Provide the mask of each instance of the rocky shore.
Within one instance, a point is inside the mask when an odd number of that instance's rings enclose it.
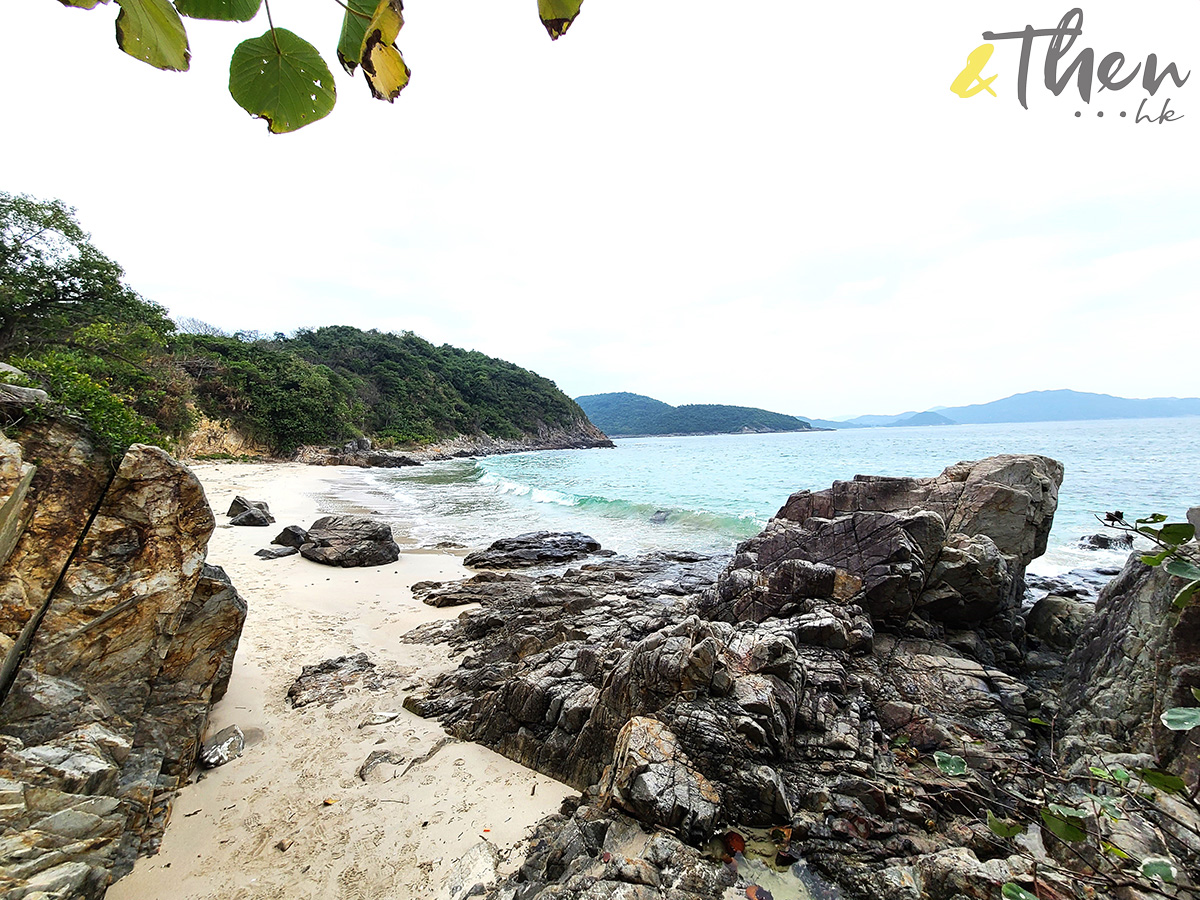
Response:
[[[418,465],[431,461],[547,450],[613,448],[612,441],[586,419],[577,421],[571,429],[542,428],[537,435],[518,440],[493,438],[487,435],[463,435],[431,445],[397,450],[385,450],[374,447],[368,438],[354,439],[341,447],[304,447],[297,453],[296,460],[311,465],[343,465],[378,468],[395,468]]]
[[[1157,716],[1200,689],[1200,612],[1171,609],[1178,581],[1132,557],[1092,605],[1051,582],[1030,609],[1024,570],[1046,547],[1064,470],[1044,456],[1007,456],[956,465],[929,479],[863,477],[791,496],[761,533],[720,558],[685,552],[613,557],[584,535],[526,534],[471,556],[405,552],[357,511],[315,507],[327,470],[299,464],[182,467],[159,449],[134,446],[114,472],[70,423],[52,423],[0,445],[0,614],[6,695],[0,710],[0,884],[11,898],[296,897],[685,898],[999,898],[1139,898],[1192,896],[1200,871],[1200,813],[1189,793],[1200,772],[1188,734],[1162,728]],[[256,556],[281,526],[301,552]],[[258,529],[213,516],[208,500],[239,515],[260,510]],[[208,759],[226,763],[193,782],[205,736]],[[366,536],[384,555],[363,556]]]
[[[666,556],[599,561],[551,577],[510,576],[419,588],[428,602],[444,606],[458,594],[483,606],[453,626],[409,635],[412,640],[443,640],[465,655],[458,668],[406,701],[406,708],[438,719],[457,737],[477,741],[580,790],[584,796],[541,825],[520,871],[488,897],[719,897],[788,889],[795,896],[995,898],[1006,883],[1042,897],[1190,897],[1200,861],[1200,813],[1186,799],[1161,788],[1149,803],[1146,790],[1175,776],[1195,785],[1197,763],[1186,739],[1159,726],[1156,716],[1168,704],[1186,705],[1200,678],[1195,609],[1171,616],[1172,578],[1132,558],[1095,607],[1052,595],[1023,616],[1024,569],[1045,548],[1063,470],[1043,457],[1001,457],[951,467],[934,479],[861,478],[790,498],[762,534],[740,545],[732,561]],[[1136,877],[1145,859],[1167,860],[1176,883]],[[1116,770],[1140,785],[1140,793],[1103,774]],[[758,834],[757,854],[745,847]]]

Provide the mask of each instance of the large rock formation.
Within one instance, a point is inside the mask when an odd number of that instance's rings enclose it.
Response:
[[[0,886],[14,895],[41,890],[49,897],[100,897],[112,876],[126,871],[138,854],[155,849],[169,812],[172,795],[193,770],[210,707],[226,690],[246,608],[222,570],[205,564],[205,550],[215,522],[198,480],[161,449],[134,444],[114,472],[84,434],[68,423],[54,422],[28,429],[17,442],[0,443],[0,496],[20,497],[11,514],[18,517],[20,534],[0,571],[0,625],[6,650],[4,696],[0,712],[0,786],[6,798],[0,810],[6,836],[0,850]],[[28,459],[38,461],[30,479]]]
[[[719,574],[710,559],[657,557],[605,560],[561,575],[425,588],[430,597],[449,603],[459,591],[484,605],[439,637],[468,652],[459,668],[405,705],[425,715],[438,716],[456,736],[473,739],[585,791],[586,805],[530,850],[534,864],[512,888],[521,897],[662,896],[659,887],[681,877],[658,849],[644,848],[627,873],[597,863],[605,829],[620,826],[619,809],[650,827],[669,828],[698,846],[725,827],[778,829],[781,860],[804,859],[854,897],[995,897],[1006,880],[1067,896],[1077,879],[1069,849],[1033,823],[1018,845],[989,831],[985,812],[1040,823],[1037,793],[1048,786],[1037,771],[1056,767],[1051,732],[1031,721],[1058,710],[1061,675],[1042,670],[1034,688],[1024,667],[1023,573],[1030,560],[1045,549],[1062,474],[1061,464],[1038,456],[1009,457],[957,464],[933,480],[864,478],[792,497],[761,535],[742,544]],[[721,896],[730,879],[694,877],[680,895]],[[1178,840],[1157,849],[1194,865],[1197,853]]]

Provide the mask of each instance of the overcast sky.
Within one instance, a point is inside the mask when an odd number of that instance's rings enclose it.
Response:
[[[1200,3],[1087,3],[1083,31],[1067,59],[1086,46],[1127,55],[1123,75],[1150,53],[1196,74],[1180,89],[1169,80],[1149,99],[1138,78],[1126,89],[1100,91],[1085,105],[1071,86],[1056,98],[1041,83],[1047,39],[1033,43],[1028,111],[1016,101],[1018,41],[1000,41],[984,70],[997,94],[960,99],[949,88],[984,32],[1054,26],[1070,6],[1033,2],[716,3],[709,0],[588,0],[569,34],[552,44],[537,19],[534,0],[408,0],[399,44],[414,75],[394,106],[372,100],[364,82],[337,71],[338,106],[328,118],[292,135],[273,135],[234,105],[226,90],[229,56],[238,42],[266,31],[265,14],[249,24],[189,22],[192,71],[161,73],[118,51],[113,38],[116,3],[85,12],[48,0],[5,0],[0,6],[0,190],[62,198],[143,296],[227,330],[285,331],[334,323],[401,331],[503,357],[554,379],[569,395],[632,390],[671,403],[736,403],[822,418],[983,402],[1026,390],[1069,388],[1135,397],[1198,395],[1197,332],[1200,316]],[[332,0],[274,0],[275,21],[314,42],[333,66],[341,12]],[[1168,96],[1178,121],[1134,123],[1139,103],[1157,116]]]

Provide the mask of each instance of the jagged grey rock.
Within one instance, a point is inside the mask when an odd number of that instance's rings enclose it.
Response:
[[[464,565],[477,568],[511,568],[561,564],[583,559],[601,550],[601,544],[591,537],[577,532],[556,532],[540,531],[527,533],[495,541],[486,549],[468,554],[464,560]]]
[[[300,547],[300,552],[306,559],[323,564],[344,567],[373,566],[395,562],[399,557],[399,547],[393,539],[390,525],[360,516],[342,515],[324,517],[313,523],[307,534],[308,541]]]
[[[284,528],[271,542],[273,544],[298,549],[305,543],[309,542],[307,531],[299,526],[293,525]]]
[[[244,496],[237,495],[231,503],[226,515],[230,517],[235,517],[252,509],[256,509],[270,516],[269,506],[266,501],[247,500]],[[272,517],[271,522],[275,521]]]
[[[260,508],[252,507],[233,516],[230,520],[229,524],[235,526],[243,526],[264,527],[274,523],[275,521],[274,517]]]

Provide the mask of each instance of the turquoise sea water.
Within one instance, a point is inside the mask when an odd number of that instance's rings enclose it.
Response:
[[[1200,418],[1191,418],[847,430],[834,432],[623,439],[614,450],[549,451],[427,464],[420,468],[369,472],[370,506],[423,546],[450,539],[480,547],[499,537],[540,529],[584,531],[622,554],[656,547],[726,553],[738,541],[756,533],[793,491],[819,489],[860,474],[928,476],[956,462],[1001,453],[1041,453],[1064,462],[1066,473],[1048,553],[1030,569],[1045,574],[1123,560],[1123,554],[1099,554],[1072,546],[1081,536],[1102,530],[1093,516],[1116,508],[1137,515],[1158,511],[1180,519],[1189,506],[1200,504]]]

